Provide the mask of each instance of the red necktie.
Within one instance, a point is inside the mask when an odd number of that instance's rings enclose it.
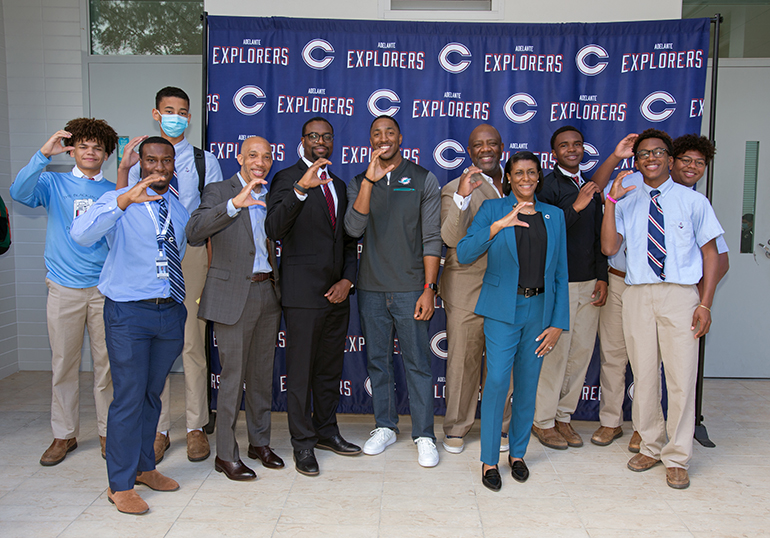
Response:
[[[333,197],[330,190],[326,184],[322,184],[321,186],[325,197],[331,220],[331,222],[333,229],[336,225],[336,215]],[[328,177],[325,171],[322,171],[320,177],[321,181],[325,181]]]
[[[572,176],[572,178],[578,188],[580,188],[580,181],[579,176]]]

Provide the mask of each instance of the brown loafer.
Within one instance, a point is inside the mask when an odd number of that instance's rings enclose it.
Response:
[[[592,443],[599,446],[608,446],[616,439],[623,435],[622,427],[617,427],[613,428],[601,426],[594,432],[591,438]]]
[[[187,456],[189,461],[194,462],[202,461],[208,458],[210,454],[210,446],[206,434],[201,430],[194,430],[187,433]]]
[[[639,453],[640,450],[641,438],[640,434],[636,431],[634,431],[628,445],[628,450],[633,453]]]
[[[106,437],[104,436],[99,436],[101,451],[102,458],[106,460]]]
[[[583,446],[583,441],[579,434],[574,430],[570,423],[566,422],[555,421],[555,427],[556,429],[566,441],[569,447],[577,448]]]
[[[65,458],[67,454],[77,448],[77,442],[75,438],[67,439],[60,439],[56,438],[42,456],[39,463],[44,466],[53,466],[62,462]]]
[[[135,481],[137,483],[145,485],[156,491],[175,491],[179,489],[179,484],[174,480],[161,474],[156,470],[152,470],[152,471],[138,472]]]
[[[156,437],[154,443],[155,461],[156,465],[161,462],[165,455],[165,451],[170,447],[170,441],[169,436],[164,434],[160,432],[156,432]]]
[[[547,447],[559,450],[566,450],[568,447],[568,443],[561,434],[557,431],[555,427],[544,429],[539,428],[533,425],[532,428],[532,432],[542,444]]]
[[[637,472],[642,472],[648,470],[660,462],[660,460],[645,455],[640,453],[635,455],[628,461],[627,466],[630,470]]]
[[[226,477],[231,480],[238,481],[253,480],[257,478],[256,473],[248,467],[240,460],[236,462],[230,462],[222,460],[218,457],[215,458],[215,471],[225,474]]]
[[[668,486],[675,489],[684,489],[689,488],[690,482],[687,470],[679,467],[666,467],[666,478]]]
[[[129,490],[113,492],[109,487],[107,491],[109,501],[117,507],[118,511],[128,514],[139,515],[149,512],[149,507],[145,501],[139,496],[133,488]]]
[[[259,459],[264,467],[274,469],[283,468],[285,464],[281,458],[275,454],[269,446],[257,446],[249,445],[248,450],[248,457],[252,459]]]

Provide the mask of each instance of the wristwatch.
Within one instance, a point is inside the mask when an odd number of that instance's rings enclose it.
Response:
[[[426,285],[425,283],[424,289],[431,289],[436,295],[438,291],[437,283],[427,283]]]

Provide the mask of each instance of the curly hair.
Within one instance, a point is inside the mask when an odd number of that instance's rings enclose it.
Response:
[[[650,128],[643,131],[634,142],[633,149],[634,154],[637,154],[638,147],[643,140],[654,138],[662,140],[666,146],[669,156],[673,156],[673,143],[671,137],[666,132],[656,129]]]
[[[118,136],[114,129],[104,120],[92,118],[76,118],[68,122],[64,129],[72,135],[68,144],[73,146],[82,141],[95,141],[99,143],[103,146],[108,157],[114,152],[118,142]]]
[[[703,155],[707,165],[711,162],[716,152],[715,147],[707,137],[694,134],[687,134],[677,138],[673,142],[673,151],[672,156],[675,158],[691,150],[697,151]]]

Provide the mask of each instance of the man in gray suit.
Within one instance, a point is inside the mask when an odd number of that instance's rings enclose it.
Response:
[[[249,443],[248,456],[260,460],[266,468],[280,468],[285,464],[269,447],[270,435],[273,367],[275,344],[280,321],[280,297],[275,249],[275,244],[266,237],[264,226],[266,211],[266,178],[272,165],[271,146],[264,138],[250,137],[244,141],[238,159],[241,171],[228,180],[206,186],[199,206],[191,216],[186,230],[189,244],[201,244],[210,237],[213,255],[200,303],[198,317],[213,321],[222,368],[219,387],[215,469],[233,480],[255,479],[257,475],[240,460],[235,433],[244,380],[246,384],[246,414]]]

